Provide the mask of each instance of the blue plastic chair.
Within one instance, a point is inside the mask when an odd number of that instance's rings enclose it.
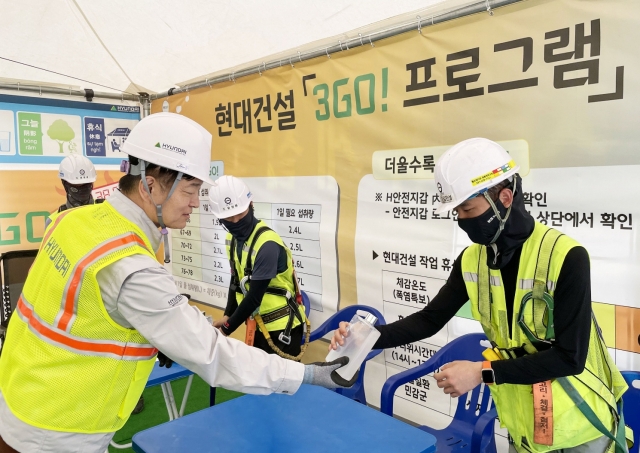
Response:
[[[622,375],[629,386],[629,389],[623,394],[623,410],[625,422],[634,431],[634,445],[629,449],[629,453],[638,453],[640,450],[640,389],[633,386],[633,382],[637,380],[640,385],[640,372],[636,371],[621,371]]]
[[[340,321],[350,321],[357,311],[364,311],[374,314],[377,318],[376,325],[385,325],[386,323],[382,314],[375,308],[363,305],[352,305],[340,310],[328,319],[310,335],[310,342],[320,339],[328,333],[338,329]],[[361,366],[357,380],[351,388],[345,389],[336,389],[335,391],[340,394],[366,405],[366,400],[364,388],[364,378],[366,362],[379,354],[383,350],[372,350],[367,356]]]
[[[421,429],[432,434],[437,438],[436,449],[439,453],[446,452],[496,453],[496,447],[494,433],[494,422],[498,414],[493,404],[489,408],[490,392],[486,387],[479,402],[481,384],[471,391],[471,397],[469,407],[467,407],[468,394],[459,397],[456,412],[452,421],[448,427],[442,430],[438,430],[425,426],[420,426]],[[384,384],[381,395],[381,412],[393,416],[394,395],[398,387],[427,374],[432,373],[445,364],[457,360],[483,361],[482,351],[487,348],[479,343],[487,340],[486,335],[477,333],[465,335],[454,340],[442,348],[429,360],[421,365],[390,377]],[[479,410],[475,404],[480,403]]]
[[[310,305],[310,301],[307,295],[304,291],[299,291],[301,292],[302,300],[303,304],[305,308],[305,312],[307,319],[310,315],[310,309],[311,309]]]

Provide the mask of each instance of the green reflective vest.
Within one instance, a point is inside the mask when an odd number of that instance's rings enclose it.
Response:
[[[121,215],[108,202],[68,210],[52,216],[52,223],[47,228],[38,254],[31,268],[15,311],[9,324],[7,338],[0,360],[0,387],[9,408],[16,417],[30,425],[56,431],[87,433],[112,432],[121,428],[128,419],[144,388],[155,361],[157,350],[136,330],[123,327],[113,321],[106,311],[96,277],[100,270],[122,258],[136,254],[144,254],[155,259],[151,244],[141,229]]]
[[[269,241],[275,242],[285,249],[287,256],[287,269],[274,277],[269,284],[269,288],[281,288],[289,292],[293,298],[295,298],[294,275],[292,257],[291,252],[281,239],[277,233],[271,230],[266,230],[257,239],[252,251],[252,256],[251,261],[255,264],[255,259],[262,245]],[[244,242],[240,260],[238,260],[237,249],[231,257],[231,247],[232,235],[228,234],[226,238],[226,245],[227,255],[230,261],[233,260],[233,265],[237,273],[238,280],[241,281],[245,276],[245,269],[248,259],[249,249],[256,233],[261,227],[267,227],[263,221],[259,221],[249,238]],[[283,296],[265,293],[259,308],[259,314],[265,319],[269,318],[267,315],[283,308],[288,304]],[[288,315],[269,322],[264,321],[268,331],[276,331],[285,329],[288,321]],[[242,293],[237,292],[235,297],[239,305],[245,297]],[[303,305],[299,305],[299,310],[302,321],[306,319]],[[292,327],[300,326],[300,321],[295,317]],[[249,284],[244,287],[248,290]]]
[[[480,321],[487,337],[501,348],[512,348],[526,346],[526,350],[535,351],[534,347],[518,324],[518,317],[523,297],[532,290],[540,250],[545,234],[554,230],[536,222],[533,234],[524,244],[521,254],[514,300],[508,302],[513,304],[512,337],[509,336],[506,301],[500,270],[489,269],[486,263],[486,247],[475,244],[465,250],[462,260],[462,270],[474,318]],[[603,436],[585,417],[556,380],[552,384],[554,429],[552,446],[534,444],[534,419],[532,386],[507,384],[489,386],[502,426],[507,428],[518,450],[525,451],[522,443],[526,441],[527,449],[541,453],[547,451],[577,446]],[[628,387],[611,358],[594,321],[592,321],[588,354],[585,369],[581,374],[568,378],[605,426],[613,430],[616,403]],[[546,281],[546,292],[553,296],[563,262],[569,250],[580,244],[565,235],[557,235],[551,254]],[[544,339],[546,323],[545,305],[538,301],[527,303],[524,313],[524,320],[529,329]]]

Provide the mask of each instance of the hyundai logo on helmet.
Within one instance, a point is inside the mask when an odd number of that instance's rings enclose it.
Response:
[[[231,199],[228,197],[227,196],[224,200],[227,205],[231,204]]]
[[[80,169],[79,173],[82,175],[86,174],[85,173],[85,170],[84,169]]]
[[[157,142],[155,146],[156,147],[173,152],[183,155],[187,155],[187,151],[185,149],[172,145],[164,143]]]

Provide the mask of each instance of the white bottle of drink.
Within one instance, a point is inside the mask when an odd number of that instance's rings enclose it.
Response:
[[[345,366],[339,368],[336,372],[346,380],[351,380],[358,370],[380,335],[380,332],[373,326],[378,319],[375,315],[368,313],[364,319],[356,313],[349,324],[348,329],[349,334],[345,337],[343,346],[338,345],[337,349],[330,351],[325,360],[329,362],[344,356],[349,357],[349,363]]]

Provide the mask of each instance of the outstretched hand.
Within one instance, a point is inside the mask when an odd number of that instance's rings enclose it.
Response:
[[[462,361],[455,361],[442,366],[440,372],[434,374],[438,387],[443,389],[445,394],[448,394],[453,397],[458,397],[465,394],[474,388],[482,382],[482,362]]]
[[[329,347],[329,351],[337,349],[338,345],[344,345],[344,340],[349,334],[348,328],[350,323],[343,321],[339,323],[339,328],[335,330],[334,334],[331,339],[331,342]]]

